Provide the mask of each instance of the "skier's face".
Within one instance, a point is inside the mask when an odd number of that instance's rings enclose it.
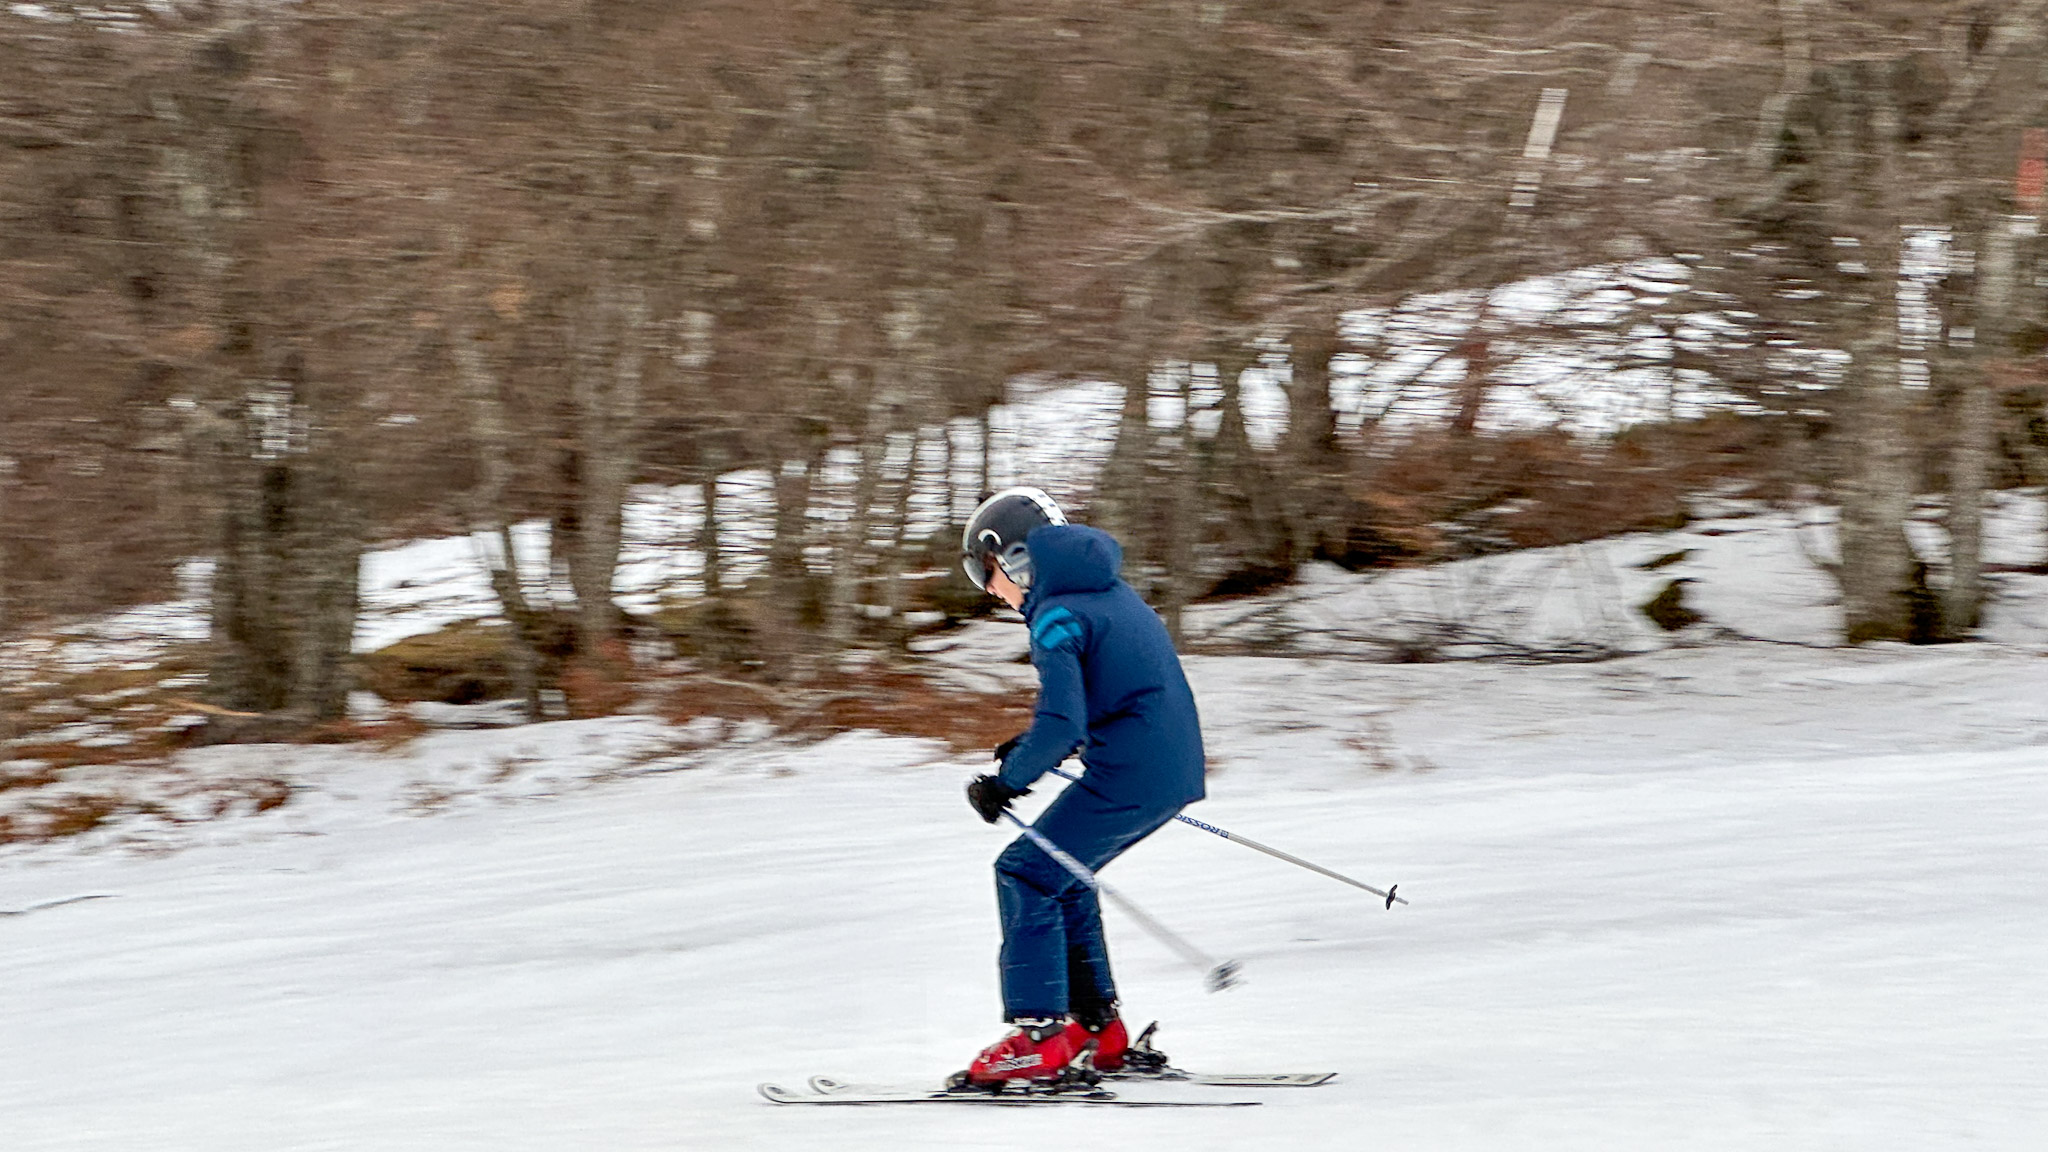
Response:
[[[1002,600],[1013,609],[1020,609],[1026,593],[1012,581],[999,565],[992,565],[987,584],[987,590]]]

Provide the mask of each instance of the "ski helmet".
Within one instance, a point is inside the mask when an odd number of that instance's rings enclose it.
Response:
[[[1065,515],[1053,499],[1039,488],[1014,487],[995,493],[980,504],[968,521],[962,535],[963,567],[970,581],[985,592],[991,565],[999,565],[1006,576],[1020,588],[1029,588],[1031,577],[1029,555],[1025,545],[1029,533],[1038,527],[1067,524]]]

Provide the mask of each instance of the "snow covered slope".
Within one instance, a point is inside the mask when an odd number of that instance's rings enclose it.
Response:
[[[1199,816],[1410,895],[1401,909],[1182,826],[1170,826],[1111,869],[1121,889],[1207,949],[1245,961],[1247,986],[1212,997],[1174,957],[1108,912],[1129,1014],[1162,1019],[1169,1052],[1200,1069],[1343,1071],[1341,1082],[1228,1114],[785,1110],[759,1101],[752,1084],[819,1073],[892,1079],[945,1074],[997,1033],[990,861],[1005,837],[973,819],[959,793],[974,764],[918,742],[854,735],[800,748],[747,737],[708,744],[642,717],[433,735],[395,756],[332,748],[214,750],[221,757],[270,757],[308,792],[276,812],[202,827],[182,852],[112,853],[70,844],[13,852],[0,867],[0,910],[106,895],[0,918],[0,1107],[10,1152],[38,1149],[832,1149],[1205,1148],[2036,1148],[2048,1145],[2046,917],[2048,660],[1994,648],[1836,652],[1736,644],[1567,668],[1202,658],[1191,661],[1219,768]]]
[[[1340,1082],[1227,1113],[777,1109],[752,1094],[759,1080],[940,1078],[998,1034],[991,860],[1007,838],[972,817],[959,788],[982,764],[923,742],[856,733],[805,746],[711,720],[679,728],[649,716],[430,733],[399,748],[252,746],[182,753],[176,776],[290,780],[292,802],[261,814],[189,823],[139,818],[61,842],[0,849],[0,1150],[185,1150],[1122,1149],[1895,1149],[2048,1147],[2048,884],[2048,662],[2040,651],[2048,579],[2005,573],[1987,645],[1829,649],[1836,609],[1794,539],[1795,518],[1776,513],[1370,580],[1323,570],[1282,595],[1196,608],[1190,666],[1212,748],[1211,796],[1192,814],[1409,896],[1402,909],[1183,826],[1168,826],[1109,871],[1125,893],[1210,952],[1244,961],[1247,985],[1219,995],[1112,909],[1107,913],[1129,1017],[1164,1020],[1162,1043],[1183,1065],[1219,1071],[1341,1070]],[[959,687],[1029,691],[1021,628],[991,622],[919,645]],[[1450,618],[1478,623],[1439,655],[1597,644],[1640,654],[1607,662],[1378,664],[1358,660]],[[1709,622],[1674,642],[1639,623],[1632,606],[1678,575]],[[117,661],[191,614],[177,609],[110,623],[66,658]],[[2015,565],[2036,554],[2040,502],[2005,501],[1993,558]],[[428,588],[466,562],[455,548],[392,587]],[[1282,642],[1292,658],[1228,654]],[[431,620],[475,606],[419,603]],[[411,628],[395,592],[389,625]]]

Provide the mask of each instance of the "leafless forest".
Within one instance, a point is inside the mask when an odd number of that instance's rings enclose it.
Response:
[[[181,558],[216,557],[204,675],[224,738],[331,721],[345,713],[360,556],[381,540],[471,532],[497,560],[507,673],[522,696],[563,684],[585,702],[628,680],[646,636],[678,645],[723,684],[802,685],[847,649],[900,650],[916,612],[977,610],[952,568],[958,529],[912,530],[912,478],[939,474],[956,517],[990,487],[1034,478],[991,474],[987,414],[1017,378],[1119,383],[1124,414],[1085,515],[1125,540],[1129,573],[1171,622],[1196,598],[1274,585],[1310,559],[1392,566],[1670,524],[1701,490],[1838,504],[1845,640],[1966,637],[1979,618],[1983,493],[2048,481],[2040,353],[2048,334],[2034,261],[2048,95],[2048,0],[1542,0],[1452,5],[1383,0],[1030,0],[304,0],[72,4],[53,0],[0,10],[0,633],[166,596]],[[1566,346],[1614,371],[1647,365],[1729,401],[1597,434],[1488,419],[1529,355]],[[1429,298],[1473,305],[1438,357],[1460,380],[1441,419],[1393,427],[1377,409],[1339,423],[1332,380],[1388,353],[1341,318]],[[651,619],[622,612],[610,594],[631,486],[703,485],[701,594]],[[1524,315],[1490,306],[1495,289],[1585,270],[1677,269],[1617,311]],[[773,530],[745,572],[722,570],[716,478],[745,468],[772,475]],[[510,565],[511,524],[549,521],[552,565],[575,590],[573,613],[535,606]],[[1286,379],[1286,434],[1272,445],[1249,437],[1238,380],[1261,364]],[[1213,378],[1204,434],[1147,420],[1149,400]],[[1945,498],[1948,555],[1916,557],[1903,524],[1924,495]]]

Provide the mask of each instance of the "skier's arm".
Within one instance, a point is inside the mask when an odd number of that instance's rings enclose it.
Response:
[[[1086,736],[1086,696],[1079,655],[1085,643],[1081,623],[1063,608],[1055,608],[1033,623],[1031,657],[1040,674],[1039,696],[1033,724],[1004,761],[999,775],[1003,783],[1015,790],[1023,790],[1078,749]]]

